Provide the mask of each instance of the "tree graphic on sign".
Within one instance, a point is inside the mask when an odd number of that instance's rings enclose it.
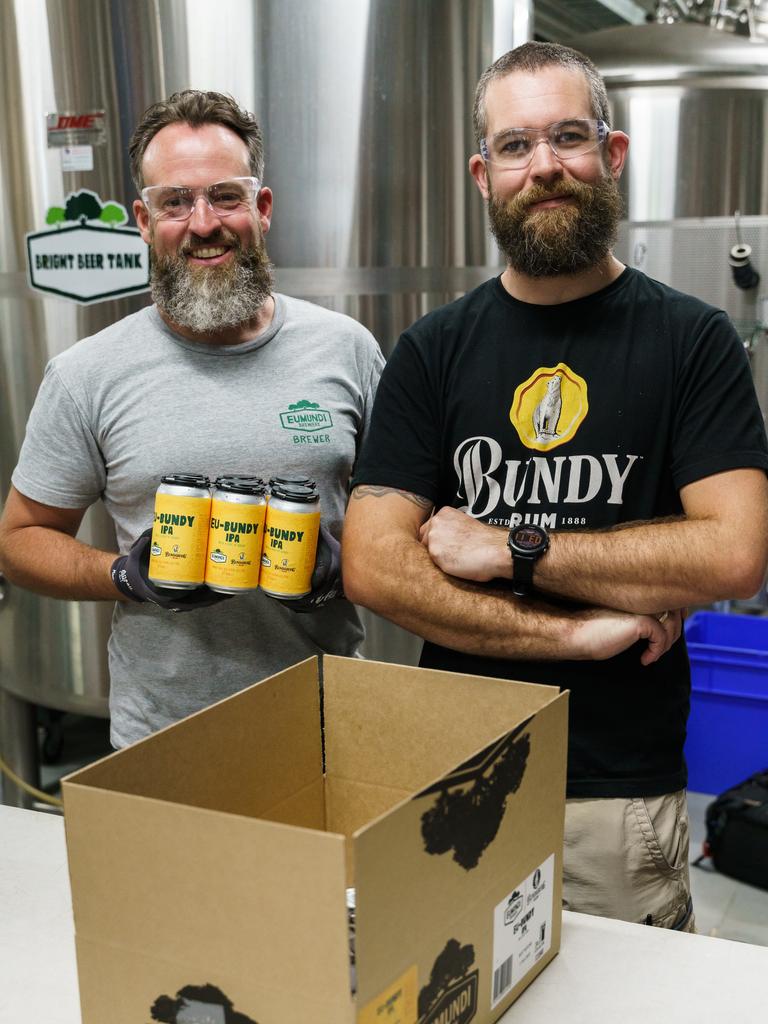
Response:
[[[99,219],[111,227],[125,223],[128,218],[126,209],[122,206],[114,202],[110,202],[105,205],[101,211]]]
[[[46,220],[46,224],[60,226],[66,219],[66,212],[64,208],[53,206],[47,211]]]
[[[82,224],[89,220],[99,220],[102,212],[102,206],[95,194],[87,190],[83,190],[69,196],[66,202],[65,211],[66,221],[78,221]]]
[[[65,222],[75,222],[84,225],[87,221],[99,221],[111,228],[127,223],[129,218],[126,208],[120,203],[113,201],[109,201],[103,204],[97,194],[87,189],[83,189],[68,196],[64,207],[54,205],[47,210],[46,223],[60,228]]]

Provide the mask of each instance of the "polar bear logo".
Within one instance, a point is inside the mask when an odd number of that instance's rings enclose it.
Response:
[[[562,379],[560,375],[554,375],[548,382],[545,394],[534,410],[533,417],[533,425],[537,442],[548,442],[558,438],[556,431],[562,407],[561,386]]]

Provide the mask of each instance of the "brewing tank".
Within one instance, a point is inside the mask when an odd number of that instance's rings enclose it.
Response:
[[[577,37],[568,43],[591,57],[607,82],[614,125],[630,134],[631,146],[623,181],[629,221],[665,221],[690,217],[729,217],[736,209],[746,216],[768,215],[768,44],[698,24],[680,23],[621,27]]]
[[[591,57],[606,80],[614,126],[630,136],[629,156],[621,182],[626,212],[616,251],[619,258],[653,277],[727,310],[752,353],[755,381],[764,412],[768,409],[768,369],[765,358],[765,298],[768,288],[768,42],[699,24],[681,22],[615,28],[576,37],[567,42]],[[751,246],[753,264],[763,279],[758,286],[744,291],[735,285],[729,262],[730,249],[739,242]]]

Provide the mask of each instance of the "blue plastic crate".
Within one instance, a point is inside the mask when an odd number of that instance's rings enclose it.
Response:
[[[685,627],[692,677],[691,711],[685,752],[689,776],[688,789],[706,793],[719,793],[757,771],[768,769],[768,618],[698,611],[687,620]]]

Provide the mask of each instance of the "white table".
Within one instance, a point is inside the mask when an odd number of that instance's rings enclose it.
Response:
[[[565,912],[561,953],[502,1018],[502,1024],[669,1024],[713,1024],[724,1020],[742,1024],[764,1024],[768,1019],[768,1001],[764,988],[768,970],[768,949],[717,938],[690,935]],[[80,1024],[71,904],[62,818],[57,816],[0,806],[0,1024]]]

